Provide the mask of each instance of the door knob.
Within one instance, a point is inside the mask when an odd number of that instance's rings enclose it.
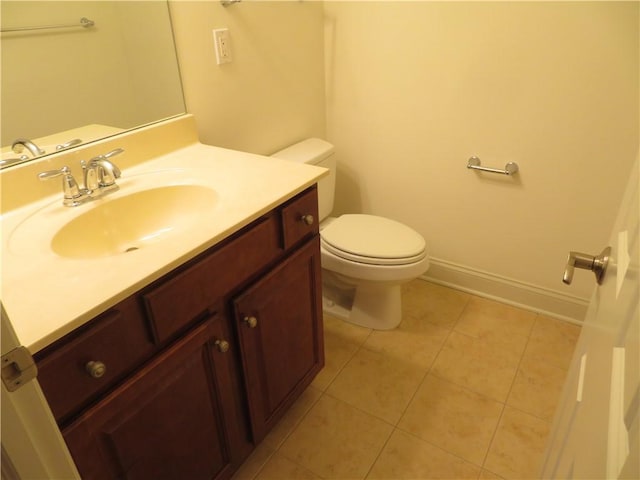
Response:
[[[578,252],[570,252],[567,261],[563,277],[563,282],[566,284],[571,284],[575,267],[593,271],[596,277],[597,284],[601,284],[608,265],[609,259],[611,252],[611,247],[606,247],[598,256],[594,256]]]
[[[306,215],[302,215],[300,219],[303,222],[307,225],[311,225],[313,224],[315,220],[313,215],[309,214],[304,214]]]
[[[104,363],[100,361],[90,361],[86,363],[85,368],[86,372],[92,377],[97,379],[103,377],[106,372],[106,367]]]
[[[217,348],[219,352],[224,353],[228,352],[230,348],[230,345],[228,341],[224,340],[221,340],[217,339],[214,344]]]
[[[243,318],[243,322],[250,328],[256,328],[258,321],[256,317],[254,316],[246,316]]]

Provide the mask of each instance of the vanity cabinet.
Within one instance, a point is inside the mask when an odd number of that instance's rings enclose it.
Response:
[[[40,383],[83,479],[209,479],[228,478],[324,366],[321,300],[319,236],[317,221],[317,194],[315,185],[279,206],[214,247],[162,277],[36,355]]]

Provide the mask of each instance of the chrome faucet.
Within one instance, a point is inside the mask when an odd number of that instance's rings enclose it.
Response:
[[[24,138],[18,138],[13,142],[12,147],[12,151],[15,153],[22,153],[25,147],[29,150],[33,157],[36,157],[45,153],[45,151],[39,148],[35,143],[28,139]]]
[[[114,181],[121,176],[121,170],[108,159],[125,151],[119,148],[93,158],[88,162],[81,161],[83,173],[85,189],[89,192],[93,192],[94,190],[98,189],[104,192],[107,190],[113,190],[119,188]]]
[[[83,172],[84,188],[79,187],[69,168],[65,166],[58,170],[41,172],[38,177],[42,180],[63,176],[63,193],[64,194],[63,205],[68,206],[77,206],[104,195],[119,188],[115,181],[116,179],[121,177],[121,171],[109,158],[125,151],[124,149],[119,148],[105,154],[92,158],[89,162],[81,161]]]

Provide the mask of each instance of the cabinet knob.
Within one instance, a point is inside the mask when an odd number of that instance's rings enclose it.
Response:
[[[229,350],[230,346],[229,342],[225,340],[216,340],[215,343],[216,348],[217,346],[218,351],[222,353],[225,353]]]
[[[301,217],[301,221],[302,221],[307,225],[311,225],[313,224],[315,220],[313,215],[309,214],[306,214]]]
[[[251,328],[256,328],[258,321],[256,317],[254,316],[245,316],[243,320],[243,322]]]
[[[103,377],[106,372],[106,366],[103,362],[99,361],[90,361],[85,364],[85,369],[90,376],[97,379]]]

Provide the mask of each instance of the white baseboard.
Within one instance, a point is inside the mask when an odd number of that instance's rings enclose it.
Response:
[[[589,299],[581,298],[497,275],[439,259],[431,258],[429,270],[421,277],[425,280],[483,297],[491,299],[581,325],[586,315]]]

